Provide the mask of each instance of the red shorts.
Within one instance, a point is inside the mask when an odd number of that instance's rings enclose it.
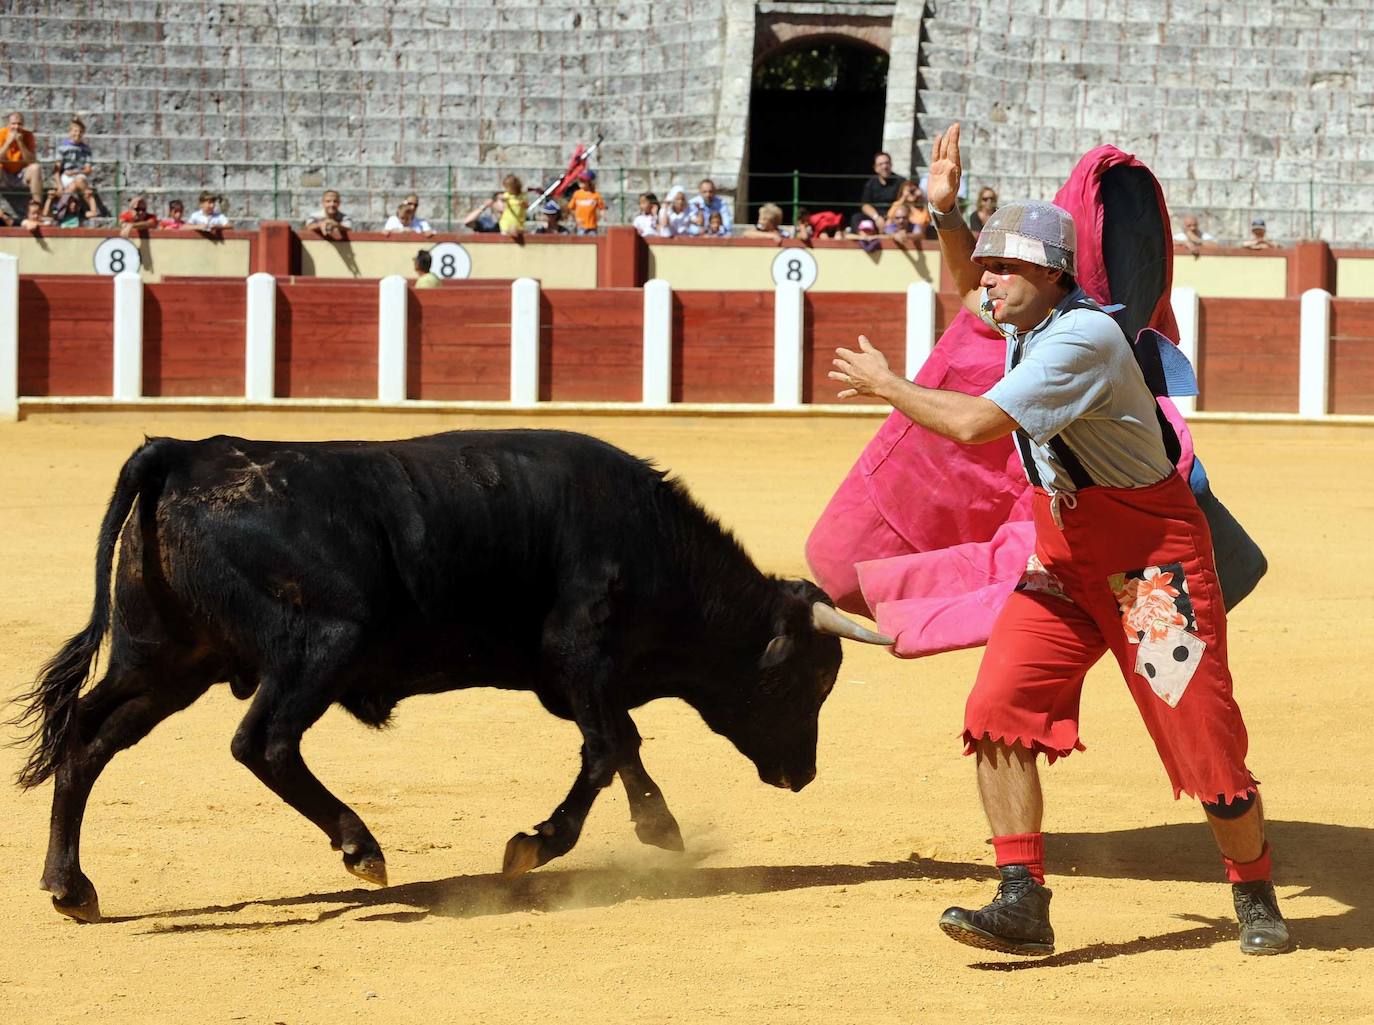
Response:
[[[1229,800],[1251,793],[1257,784],[1245,766],[1248,735],[1233,696],[1226,652],[1226,621],[1208,527],[1185,481],[1175,473],[1158,484],[1136,489],[1093,487],[1061,499],[1057,526],[1047,494],[1037,489],[1034,502],[1036,549],[1026,573],[995,624],[966,708],[964,737],[967,753],[984,736],[1046,754],[1050,761],[1082,748],[1078,727],[1079,700],[1085,673],[1108,649],[1113,652],[1175,790],[1206,801]]]

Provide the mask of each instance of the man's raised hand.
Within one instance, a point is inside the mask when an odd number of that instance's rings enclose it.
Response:
[[[956,122],[944,133],[937,136],[932,147],[932,156],[928,179],[928,200],[932,208],[943,213],[951,212],[955,207],[962,173],[961,155],[959,147],[960,125]]]

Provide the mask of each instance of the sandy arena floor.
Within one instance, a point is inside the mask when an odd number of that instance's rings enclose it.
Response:
[[[1243,959],[1218,861],[1196,805],[1176,802],[1113,665],[1093,671],[1083,702],[1086,751],[1046,772],[1057,955],[1036,962],[989,955],[951,943],[934,926],[944,907],[990,897],[991,859],[971,771],[955,740],[979,651],[904,663],[852,644],[823,716],[818,780],[798,796],[763,786],[750,765],[681,703],[659,702],[638,713],[646,762],[683,827],[690,851],[676,856],[637,844],[619,785],[604,792],[574,853],[511,884],[496,874],[505,840],[552,810],[576,772],[577,734],[526,696],[475,690],[407,702],[394,729],[378,735],[334,710],[306,736],[305,753],[318,775],[367,820],[386,852],[393,886],[360,890],[318,832],[231,760],[227,743],[244,709],[220,686],[106,769],[87,812],[83,861],[110,922],[81,927],[57,915],[39,890],[50,792],[0,787],[0,903],[5,909],[0,1015],[6,1022],[275,1022],[602,1023],[1167,1022],[1374,1022],[1374,786],[1369,782],[1374,660],[1374,429],[1201,425],[1196,435],[1218,493],[1267,549],[1272,572],[1232,618],[1233,671],[1251,735],[1251,765],[1264,786],[1284,905],[1303,949],[1285,958]],[[0,427],[1,697],[12,697],[89,614],[95,532],[120,464],[146,434],[392,438],[463,426],[512,426],[513,419],[415,414],[50,414]],[[535,424],[586,430],[674,469],[771,572],[803,575],[802,541],[823,504],[878,422],[871,419],[539,418]],[[0,749],[0,775],[11,780],[21,753]]]

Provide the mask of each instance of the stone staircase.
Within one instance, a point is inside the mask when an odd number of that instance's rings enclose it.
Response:
[[[964,122],[973,185],[993,184],[1005,199],[1023,196],[1050,198],[1082,152],[1107,141],[1136,154],[1160,176],[1173,214],[1198,213],[1207,231],[1232,242],[1247,237],[1251,216],[1266,218],[1270,236],[1285,242],[1312,235],[1340,244],[1374,244],[1374,61],[1374,5],[1310,0],[1256,4],[1211,0],[941,0],[927,5],[922,127],[928,140],[954,120]]]

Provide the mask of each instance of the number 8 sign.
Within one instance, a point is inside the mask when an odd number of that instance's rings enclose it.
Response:
[[[777,253],[772,263],[772,277],[776,285],[791,281],[798,284],[806,291],[817,281],[818,267],[814,257],[809,250],[802,248],[787,248]]]
[[[467,279],[471,272],[471,258],[462,245],[452,242],[443,242],[435,245],[430,249],[431,261],[431,272],[443,280]]]
[[[97,274],[111,276],[129,271],[137,273],[141,267],[141,257],[138,247],[125,238],[117,237],[107,239],[98,246],[94,255],[94,267]]]

